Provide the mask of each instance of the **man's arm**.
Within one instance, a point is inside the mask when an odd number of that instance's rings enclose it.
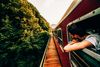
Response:
[[[65,52],[68,52],[76,50],[82,49],[89,46],[92,46],[92,43],[88,41],[84,40],[84,41],[76,43],[70,44],[70,43],[64,47]]]

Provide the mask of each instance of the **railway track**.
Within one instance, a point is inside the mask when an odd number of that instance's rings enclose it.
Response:
[[[43,63],[41,67],[56,67],[54,66],[58,67],[62,67],[60,62],[58,54],[56,48],[53,38],[53,37],[52,35],[48,43],[47,49],[45,55],[45,59],[44,57]]]

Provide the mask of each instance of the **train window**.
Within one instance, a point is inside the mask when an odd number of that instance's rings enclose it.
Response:
[[[90,47],[80,50],[70,52],[71,58],[71,62],[72,64],[75,63],[73,64],[78,66],[76,67],[80,66],[79,67],[83,66],[81,67],[86,67],[91,66],[89,67],[93,66],[92,67],[96,66],[99,67],[100,66],[99,62],[100,64],[100,50],[97,50],[93,47]],[[68,41],[70,42],[72,39],[70,35],[68,33]],[[94,30],[89,30],[88,33],[93,34],[95,30],[93,29]],[[73,65],[73,67],[74,67],[74,66]]]
[[[67,32],[67,38],[68,44],[72,39],[68,31]]]
[[[68,24],[67,26],[73,24],[73,23],[77,23],[81,25],[80,26],[82,25],[85,29],[86,28],[88,33],[90,34],[94,34],[95,33],[100,34],[100,23],[99,25],[100,19],[99,20],[100,16],[100,8],[98,8],[85,15],[81,17],[80,17],[77,19]],[[68,40],[71,40],[70,36],[68,34]],[[93,47],[92,46],[92,48],[93,48]]]
[[[57,38],[57,31],[55,30],[56,31],[52,31],[53,35]]]
[[[87,33],[92,34],[100,34],[100,24],[99,26],[100,19],[99,21],[100,14],[97,15],[92,17],[81,21],[76,23],[80,24],[80,26],[82,26],[87,29]],[[71,41],[72,39],[70,35],[68,34],[70,33],[67,33],[68,41]],[[96,51],[94,49],[96,48],[94,47],[88,47],[88,49],[92,49],[91,48],[94,50],[92,51]],[[70,24],[71,24],[71,23],[70,22]],[[73,24],[73,23],[72,22],[72,24]],[[67,30],[67,32],[68,32],[68,31]],[[99,38],[99,40],[100,40],[100,39]]]
[[[58,30],[57,28],[57,33],[58,41],[63,47],[63,42],[62,31],[60,27]]]
[[[100,50],[97,50],[93,47],[90,47],[80,50],[70,52],[72,64],[74,65],[74,64],[79,66],[80,67],[80,66],[85,67],[85,66],[88,67],[86,66],[93,67],[95,66],[98,67],[100,66]],[[99,20],[100,16],[100,8],[96,11],[94,11],[92,12],[87,15],[83,16],[76,20],[70,23],[69,25],[73,23],[79,23],[85,26],[88,30],[87,32],[90,34],[94,34],[95,33],[100,34],[100,23],[99,25],[100,21],[100,18]],[[68,39],[68,41],[71,41],[72,40],[70,35],[68,34],[67,33]],[[96,15],[91,15],[94,14]]]

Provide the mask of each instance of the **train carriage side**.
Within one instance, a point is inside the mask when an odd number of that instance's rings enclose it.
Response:
[[[78,67],[82,67],[87,66],[94,67],[94,66],[98,67],[100,66],[99,62],[100,64],[100,51],[97,51],[93,48],[86,48],[82,50],[73,51],[69,53],[65,53],[63,50],[63,48],[68,42],[69,40],[70,42],[71,38],[68,33],[67,28],[67,26],[73,23],[81,23],[87,26],[91,25],[94,27],[92,28],[98,29],[96,28],[100,29],[100,24],[99,26],[100,18],[99,20],[100,14],[100,0],[76,0],[80,2],[76,5],[72,11],[69,11],[69,14],[64,18],[63,19],[55,29],[56,31],[56,35],[58,39],[57,49],[59,54],[60,59],[62,63],[63,67],[69,67],[71,66],[76,67],[74,66]],[[59,44],[61,45],[58,45]],[[68,63],[69,62],[71,63]]]

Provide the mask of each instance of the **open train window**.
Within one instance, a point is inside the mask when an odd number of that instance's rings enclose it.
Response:
[[[63,46],[63,41],[62,32],[61,28],[58,28],[57,31],[58,42]]]
[[[80,17],[77,19],[73,21],[66,26],[68,26],[74,23],[77,23],[81,25],[79,26],[83,25],[82,26],[87,29],[87,33],[91,34],[95,34],[95,33],[100,35],[100,23],[99,25],[100,21],[100,18],[99,20],[100,16],[100,8],[96,8],[98,9],[94,10],[87,14],[81,17]],[[71,41],[72,40],[69,34],[68,35],[68,41]],[[67,30],[67,32],[68,32],[68,31]]]
[[[91,67],[95,67],[93,66],[99,67],[100,65],[100,50],[97,50],[93,47],[89,47],[81,50],[74,51],[70,53],[71,55],[72,64],[73,62],[75,66],[76,65],[84,67],[86,66],[87,67],[87,66]],[[68,24],[69,25],[73,24],[74,23],[78,23],[83,24],[87,29],[88,27],[88,31],[86,31],[90,34],[94,34],[95,33],[100,34],[100,23],[99,25],[100,21],[100,18],[99,20],[100,16],[100,8],[97,9],[91,12],[90,13],[83,16],[75,20]],[[67,34],[68,38],[68,41],[71,41],[72,39],[70,35],[68,34]],[[68,31],[66,32],[68,33]]]

